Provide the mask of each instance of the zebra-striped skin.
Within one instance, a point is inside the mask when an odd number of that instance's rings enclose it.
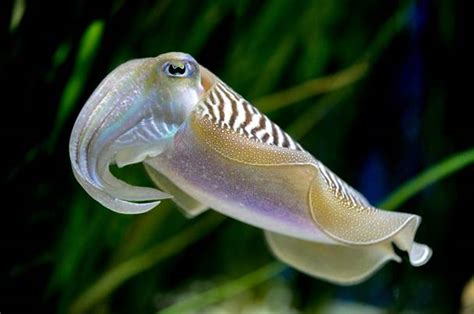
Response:
[[[253,140],[276,146],[303,151],[303,148],[278,126],[242,97],[221,81],[217,81],[214,87],[209,92],[206,98],[200,103],[202,115],[221,127],[230,129]],[[351,208],[362,211],[365,210],[375,210],[363,196],[351,187],[320,162],[318,162],[318,168],[324,180],[329,188],[340,201]]]
[[[320,162],[317,163],[319,172],[321,173],[322,177],[330,191],[333,193],[336,198],[350,208],[354,209],[358,211],[373,211],[378,210],[370,204],[365,197],[358,192],[324,165]]]
[[[208,96],[200,103],[202,115],[221,127],[230,129],[237,133],[244,135],[251,139],[268,144],[290,149],[303,151],[302,147],[277,125],[229,87],[220,81],[217,81],[214,87],[210,90]]]

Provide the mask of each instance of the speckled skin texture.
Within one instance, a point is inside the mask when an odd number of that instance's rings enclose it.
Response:
[[[174,183],[197,200],[222,213],[249,224],[262,228],[305,239],[329,243],[335,243],[318,229],[312,220],[305,202],[300,201],[308,196],[310,181],[304,179],[314,172],[311,165],[303,163],[299,166],[291,165],[286,166],[258,165],[238,163],[223,156],[202,140],[202,131],[197,129],[204,127],[206,131],[210,131],[213,127],[207,120],[195,121],[199,117],[195,117],[176,134],[173,147],[160,156],[145,161],[151,166],[165,175],[173,178]],[[265,144],[251,143],[257,146]],[[241,145],[242,150],[247,149]]]

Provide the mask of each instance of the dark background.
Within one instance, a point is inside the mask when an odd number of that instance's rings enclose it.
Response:
[[[397,187],[423,170],[451,155],[473,147],[472,81],[467,48],[468,10],[461,1],[359,1],[351,0],[289,1],[279,0],[258,2],[252,1],[81,1],[69,1],[3,1],[0,11],[1,37],[0,68],[2,114],[2,233],[1,250],[3,263],[0,284],[0,312],[67,312],[81,294],[108,270],[143,253],[205,218],[188,221],[169,202],[142,216],[121,216],[105,209],[89,198],[72,176],[68,156],[68,141],[72,125],[81,107],[103,77],[117,65],[129,59],[153,56],[169,51],[186,51],[257,106],[265,104],[263,97],[315,78],[332,74],[362,62],[370,67],[341,88],[332,88],[278,108],[264,107],[269,116],[296,137],[304,147],[375,203],[380,202]],[[292,296],[288,306],[305,313],[329,312],[325,306],[342,302],[371,305],[392,312],[453,313],[459,311],[462,290],[473,274],[473,238],[474,170],[470,166],[425,189],[398,208],[424,217],[416,239],[431,246],[434,252],[432,260],[422,268],[412,268],[408,262],[387,265],[366,283],[352,287],[338,287],[310,278],[290,268],[233,300],[241,306],[270,303],[265,296],[276,287]],[[177,253],[151,265],[122,283],[92,305],[91,310],[98,313],[148,313],[249,272],[273,261],[259,230],[227,218]],[[136,167],[122,174],[133,182],[144,182],[142,168]],[[205,213],[214,220],[218,214]]]

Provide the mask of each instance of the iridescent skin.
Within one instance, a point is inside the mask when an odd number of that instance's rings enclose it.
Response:
[[[414,236],[422,218],[415,215],[380,210],[370,205],[366,199],[341,180],[309,153],[301,149],[269,144],[251,137],[241,130],[237,131],[206,117],[206,103],[218,101],[220,105],[231,104],[225,95],[240,97],[209,71],[197,63],[191,56],[181,53],[168,53],[157,57],[131,61],[117,68],[102,82],[81,111],[71,135],[70,152],[74,175],[89,194],[104,206],[119,213],[134,214],[150,210],[163,199],[172,197],[187,216],[192,217],[210,208],[246,223],[263,229],[271,250],[281,260],[310,275],[340,284],[353,284],[364,280],[389,260],[401,261],[393,249],[393,245],[409,253],[410,262],[417,267],[426,263],[432,254],[427,246],[414,242]],[[120,167],[143,161],[152,179],[160,189],[132,186],[112,176],[108,168],[114,162]],[[215,112],[216,116],[235,111],[235,103]],[[153,201],[146,203],[138,203],[133,201]]]
[[[179,79],[179,84],[175,84],[177,79],[166,76],[162,69],[166,62],[173,62],[178,66],[186,62],[197,66],[193,58],[187,54],[171,53],[157,57],[130,61],[120,66],[105,78],[84,106],[74,126],[70,141],[70,156],[75,177],[87,192],[104,206],[118,212],[139,213],[147,211],[155,207],[160,202],[134,203],[129,201],[157,200],[172,197],[155,189],[134,187],[113,177],[108,170],[109,164],[116,163],[121,166],[142,161],[149,156],[156,156],[164,150],[174,135],[178,127],[182,125],[192,110],[203,90],[197,68],[192,69],[197,73],[190,77]]]
[[[293,176],[286,175],[287,169],[281,169],[274,167],[258,167],[257,172],[254,165],[246,165],[238,164],[221,156],[209,146],[204,146],[191,125],[186,125],[176,134],[173,146],[162,154],[145,162],[153,168],[168,177],[172,177],[174,183],[194,198],[223,214],[257,227],[293,236],[297,234],[298,238],[328,243],[335,243],[315,226],[304,202],[298,199],[309,188],[309,181],[306,185],[298,181],[299,177],[307,175],[309,166],[302,165],[299,169],[292,169]]]

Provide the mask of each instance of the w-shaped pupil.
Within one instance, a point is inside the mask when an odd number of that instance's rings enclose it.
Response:
[[[185,66],[181,67],[179,66],[175,66],[171,64],[168,67],[168,69],[169,73],[175,75],[173,74],[178,74],[183,75],[185,72]]]

